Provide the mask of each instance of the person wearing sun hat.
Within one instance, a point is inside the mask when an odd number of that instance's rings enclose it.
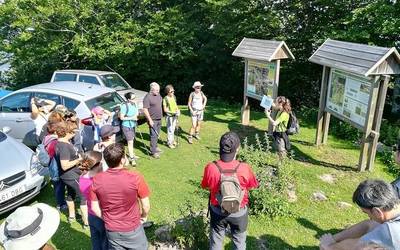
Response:
[[[220,159],[216,161],[208,163],[204,170],[204,174],[201,184],[202,188],[210,190],[209,208],[210,214],[210,242],[209,249],[215,250],[223,248],[223,243],[226,229],[229,224],[233,242],[235,249],[246,249],[246,234],[248,222],[248,211],[247,207],[249,200],[249,195],[248,190],[258,187],[258,182],[250,166],[246,163],[235,160],[240,148],[240,140],[238,136],[235,132],[227,132],[220,138]],[[236,176],[243,194],[239,208],[237,212],[227,213],[221,206],[220,202],[217,200],[221,198],[221,192],[220,188],[222,175],[228,174]]]
[[[191,145],[193,142],[193,137],[199,140],[200,136],[199,137],[201,123],[203,120],[204,114],[204,110],[206,106],[207,102],[207,98],[203,92],[202,93],[201,89],[204,85],[199,81],[194,82],[192,88],[195,90],[190,94],[188,102],[188,107],[190,111],[191,114],[192,126],[189,133],[188,141]]]
[[[60,216],[58,211],[54,208],[42,203],[38,203],[31,206],[25,206],[17,208],[14,212],[10,214],[0,226],[0,242],[5,250],[37,250],[39,249],[48,250],[55,249],[47,243],[57,230],[60,222]]]

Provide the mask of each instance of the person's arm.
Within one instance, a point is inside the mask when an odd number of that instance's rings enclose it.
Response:
[[[56,102],[55,101],[46,99],[45,101],[47,104],[45,105],[48,111],[49,111],[53,110],[56,105]]]
[[[192,92],[189,96],[188,103],[188,107],[190,111],[190,113],[193,113],[193,110],[191,106],[192,100]]]
[[[35,103],[35,98],[31,98],[31,119],[35,120],[37,118],[39,114],[39,110]]]
[[[143,108],[143,112],[147,120],[150,127],[153,127],[154,125],[154,123],[150,116],[149,112],[147,108]]]
[[[97,217],[102,218],[102,214],[99,203],[96,199],[96,201],[93,201],[95,200],[91,201],[91,206],[92,210],[95,214]]]
[[[149,215],[150,208],[150,204],[149,197],[144,197],[146,198],[142,198],[138,201],[140,201],[140,205],[142,209],[141,210],[141,219],[145,222],[147,219],[148,213]]]
[[[74,167],[80,163],[81,161],[81,157],[77,158],[79,159],[71,160],[60,160],[61,166],[61,168],[65,171]]]
[[[203,101],[203,110],[205,110],[208,98],[207,100],[207,98],[203,92],[202,91]]]
[[[278,125],[279,123],[279,122],[274,120],[271,116],[271,110],[265,110],[266,117],[267,117],[270,122],[274,127]]]
[[[320,244],[320,249],[323,250],[350,250],[348,249],[356,250],[361,250],[363,245],[360,241],[360,239],[359,239],[355,238],[357,239],[346,239],[340,242],[329,245],[326,245]]]

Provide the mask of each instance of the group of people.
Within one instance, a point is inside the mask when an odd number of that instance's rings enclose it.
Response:
[[[91,237],[92,249],[147,249],[148,243],[144,228],[150,209],[150,188],[141,174],[127,169],[128,165],[136,161],[138,157],[134,154],[133,145],[137,124],[138,112],[135,94],[126,93],[127,102],[121,105],[118,114],[120,121],[120,129],[108,122],[112,114],[98,106],[92,110],[95,147],[91,150],[84,150],[79,136],[80,124],[75,113],[54,102],[32,99],[32,118],[38,126],[36,130],[37,140],[43,144],[50,157],[58,167],[57,172],[51,175],[58,210],[68,209],[68,222],[76,221],[75,198],[79,197],[81,215],[84,228],[89,228]],[[234,249],[245,249],[248,217],[249,190],[259,187],[258,181],[249,164],[236,160],[241,144],[239,136],[234,132],[228,132],[221,136],[219,144],[219,159],[205,165],[201,187],[209,190],[210,234],[210,249],[223,249],[226,230],[230,228]],[[388,249],[398,249],[400,245],[400,200],[392,185],[380,180],[366,180],[359,185],[353,195],[353,201],[371,218],[334,235],[326,234],[320,238],[320,249],[375,249],[366,247],[383,246]],[[0,240],[5,249],[53,249],[46,243],[55,232],[59,223],[59,212],[45,204],[38,204],[30,207],[21,207],[11,214],[0,227]],[[166,86],[166,95],[163,99],[159,94],[160,86],[153,82],[143,102],[143,110],[149,126],[151,155],[155,158],[159,158],[160,150],[157,145],[164,110],[166,118],[169,148],[174,148],[176,144],[174,134],[180,112],[172,85]],[[266,110],[267,117],[274,127],[273,137],[280,157],[284,157],[290,146],[290,140],[285,132],[288,124],[291,108],[289,99],[281,96],[274,101],[273,107],[277,112],[273,119],[270,110]],[[192,121],[188,142],[193,144],[193,138],[199,139],[200,125],[203,117],[207,99],[201,90],[202,84],[195,81],[188,103]],[[116,142],[116,134],[121,130],[128,144],[127,154],[124,145]],[[46,128],[45,134],[40,127]],[[400,162],[400,151],[397,155]]]

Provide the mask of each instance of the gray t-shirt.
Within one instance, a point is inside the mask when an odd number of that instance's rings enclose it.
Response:
[[[147,108],[149,112],[151,119],[155,120],[159,120],[162,119],[162,99],[161,95],[155,95],[151,93],[149,93],[144,97],[143,104],[143,108]]]
[[[379,245],[383,246],[388,250],[400,250],[400,214],[399,216],[378,226],[373,230],[362,237],[360,241],[367,243],[375,243]]]

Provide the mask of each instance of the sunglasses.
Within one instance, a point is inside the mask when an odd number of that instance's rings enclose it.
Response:
[[[195,89],[201,89],[201,87],[195,87]]]

